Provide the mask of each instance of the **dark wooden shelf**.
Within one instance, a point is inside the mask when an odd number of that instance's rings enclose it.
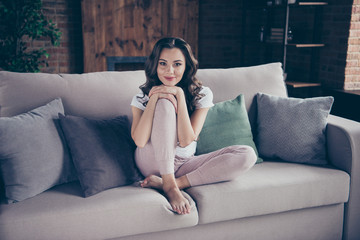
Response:
[[[328,5],[328,4],[327,2],[323,2],[319,1],[320,2],[298,2],[297,5],[302,6],[315,6],[324,5]],[[289,5],[291,5],[290,3]]]
[[[261,18],[262,27],[265,29],[264,42],[256,41],[263,52],[265,62],[270,62],[275,60],[279,60],[280,56],[282,57],[284,76],[284,82],[288,90],[289,96],[306,97],[320,96],[323,87],[316,78],[312,79],[318,65],[313,62],[318,61],[320,52],[319,50],[326,46],[321,37],[322,27],[321,23],[323,14],[323,6],[330,4],[325,0],[298,0],[294,3],[290,3],[282,1],[283,4],[278,5],[264,6],[258,10]],[[289,26],[292,27],[290,20],[290,14],[296,14],[300,16],[298,12],[305,8],[309,8],[309,14],[312,18],[312,26],[305,26],[303,31],[305,35],[296,39],[289,38],[288,33]],[[305,64],[306,78],[302,79],[292,75],[297,73],[301,69],[294,69],[291,61],[288,67],[287,57],[294,57],[294,54],[301,56],[306,54],[310,56],[305,60],[310,62],[309,66]],[[246,32],[246,24],[243,24],[243,31]],[[248,15],[244,14],[245,23]],[[288,71],[290,74],[287,80],[286,78]],[[287,50],[291,54],[288,56]],[[246,44],[243,44],[244,50]],[[305,30],[312,30],[307,32]]]
[[[293,46],[299,48],[304,48],[319,47],[323,47],[326,45],[324,44],[309,44],[293,43],[288,43],[287,46]]]
[[[311,87],[320,87],[321,85],[321,83],[317,83],[303,82],[287,81],[285,82],[287,86],[294,88],[298,88]]]
[[[321,6],[328,5],[328,2],[322,1],[305,2],[301,2],[302,1],[298,2],[292,3],[287,4],[290,6]],[[265,8],[269,8],[276,9],[276,8],[280,9],[287,5],[285,5],[283,4],[278,5],[274,4],[269,6],[264,6]],[[253,6],[254,9],[256,9],[256,6]]]
[[[360,122],[360,108],[355,106],[358,106],[360,102],[360,90],[351,90],[335,89],[331,89],[325,88],[324,91],[324,96],[333,96],[335,100],[332,107],[331,114],[339,116]]]
[[[360,90],[347,90],[339,89],[335,89],[332,91],[346,94],[355,95],[356,95],[360,96]]]

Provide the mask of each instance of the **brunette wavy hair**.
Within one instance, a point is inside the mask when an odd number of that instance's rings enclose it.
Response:
[[[186,66],[184,72],[183,77],[177,86],[182,88],[185,94],[186,101],[189,114],[190,116],[195,109],[195,102],[203,96],[200,92],[202,84],[195,76],[198,68],[198,62],[195,58],[193,54],[190,46],[187,42],[180,38],[170,37],[160,39],[155,45],[150,55],[145,63],[146,82],[142,85],[140,87],[144,95],[148,95],[152,87],[157,86],[162,84],[158,77],[157,73],[157,69],[161,52],[165,48],[171,49],[176,48],[180,49],[185,57]],[[146,106],[146,103],[143,105]]]

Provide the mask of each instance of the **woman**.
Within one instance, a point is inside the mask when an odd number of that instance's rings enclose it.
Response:
[[[190,46],[183,40],[179,38],[163,38],[157,42],[145,65],[145,71],[147,79],[146,83],[139,88],[143,91],[132,98],[132,108],[133,119],[131,131],[132,137],[137,146],[135,157],[136,163],[142,174],[146,177],[140,186],[155,188],[164,191],[174,211],[179,214],[190,213],[190,205],[188,200],[182,195],[180,190],[188,187],[224,181],[230,181],[249,169],[255,164],[257,158],[253,149],[247,146],[230,146],[211,153],[198,156],[194,156],[196,148],[196,140],[204,124],[208,110],[213,106],[213,96],[211,90],[203,85],[195,76],[198,64],[192,53]]]

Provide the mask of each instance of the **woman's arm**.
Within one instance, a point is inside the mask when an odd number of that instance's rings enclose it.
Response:
[[[204,108],[195,110],[190,118],[188,113],[186,101],[184,91],[180,87],[174,86],[169,86],[161,85],[152,88],[149,93],[150,98],[154,95],[161,94],[159,95],[166,94],[164,95],[170,94],[176,97],[177,107],[177,126],[178,140],[181,147],[185,147],[195,140],[196,140],[201,131],[206,118],[207,113],[210,108]]]
[[[177,112],[177,102],[174,96],[170,94],[157,93],[151,95],[149,100],[144,111],[140,109],[133,106],[132,109],[133,120],[131,128],[131,134],[133,139],[135,143],[138,147],[144,147],[148,141],[151,135],[153,120],[156,104],[158,100],[164,98],[169,100],[174,106]]]
[[[133,139],[135,143],[138,147],[144,147],[148,141],[150,137],[152,128],[153,119],[156,103],[158,99],[158,95],[154,95],[150,97],[150,98],[144,111],[140,109],[133,106],[132,107],[132,111],[133,119],[131,129],[131,134]]]
[[[198,138],[204,124],[209,108],[205,108],[197,109],[192,113],[191,118],[189,117],[184,93],[181,88],[181,92],[176,96],[178,103],[178,113],[177,117],[178,123],[178,137],[179,143],[181,147],[185,147]]]

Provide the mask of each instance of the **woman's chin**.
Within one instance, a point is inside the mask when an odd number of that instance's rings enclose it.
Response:
[[[164,83],[162,83],[166,86],[170,86],[168,87],[172,86],[176,86],[175,80],[174,82],[170,82],[168,81]]]

